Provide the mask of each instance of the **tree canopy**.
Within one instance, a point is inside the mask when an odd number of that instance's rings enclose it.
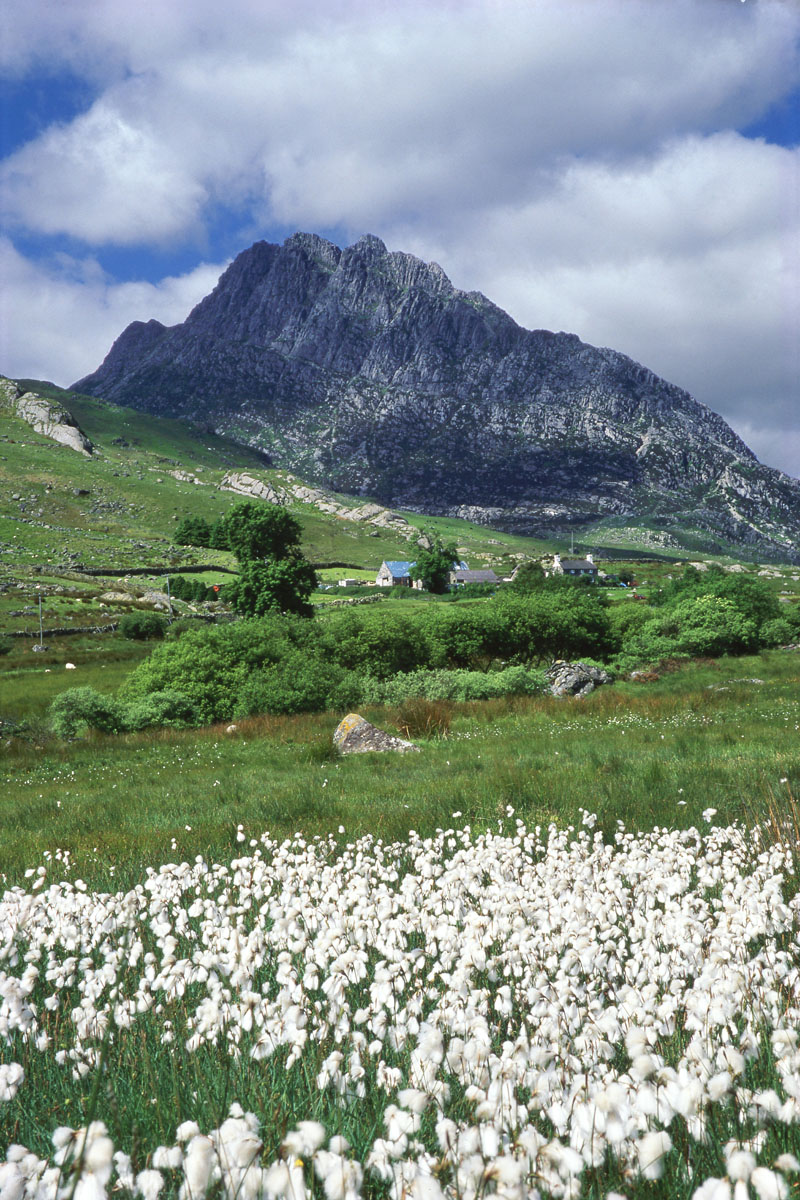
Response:
[[[443,543],[439,537],[428,535],[429,547],[419,549],[413,571],[415,577],[421,579],[427,591],[440,595],[446,591],[449,583],[449,575],[457,558],[457,549],[455,543]]]
[[[268,505],[245,500],[230,510],[223,520],[222,529],[230,549],[241,563],[260,560],[285,558],[299,547],[302,531],[300,524],[287,510],[277,505]]]

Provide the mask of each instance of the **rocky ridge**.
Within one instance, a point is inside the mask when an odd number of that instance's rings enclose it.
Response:
[[[402,516],[374,503],[344,504],[324,490],[309,487],[288,476],[284,487],[262,480],[248,473],[229,472],[223,478],[219,486],[223,489],[270,503],[284,503],[291,499],[311,504],[320,511],[344,520],[363,522],[380,528],[389,529],[408,537],[418,533]]]
[[[214,289],[179,326],[135,322],[122,333],[99,369],[74,387],[152,413],[203,421],[220,432],[266,450],[275,464],[327,489],[375,498],[383,506],[455,516],[519,532],[546,533],[602,520],[638,516],[666,529],[685,527],[784,557],[795,557],[800,536],[800,482],[762,465],[722,418],[623,354],[586,345],[574,334],[524,329],[480,293],[456,290],[440,267],[388,249],[378,238],[366,236],[344,250],[313,234],[296,234],[280,246],[260,241],[236,258]]]

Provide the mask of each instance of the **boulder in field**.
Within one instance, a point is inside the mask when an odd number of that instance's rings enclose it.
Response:
[[[572,663],[560,660],[552,664],[546,673],[550,683],[550,690],[553,695],[583,697],[589,694],[598,686],[612,681],[612,676],[604,670],[580,662]]]
[[[351,713],[343,718],[333,735],[333,742],[341,754],[394,751],[400,753],[419,752],[419,747],[410,742],[389,734],[373,725],[358,714]]]

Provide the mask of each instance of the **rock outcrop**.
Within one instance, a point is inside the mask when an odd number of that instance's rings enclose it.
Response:
[[[342,755],[358,753],[391,751],[400,753],[419,752],[419,747],[410,742],[389,734],[373,725],[360,715],[352,713],[344,717],[333,734],[333,743]]]
[[[289,478],[285,487],[281,488],[248,473],[230,472],[223,477],[220,488],[270,503],[281,504],[293,499],[311,504],[321,512],[346,520],[365,523],[393,531],[407,537],[418,532],[402,516],[374,503],[344,504],[326,491],[300,484]]]
[[[612,682],[612,676],[604,670],[580,662],[572,663],[564,661],[557,661],[545,672],[550,682],[550,690],[553,695],[560,697],[570,696],[581,698],[591,693],[597,686]]]
[[[236,258],[214,289],[179,326],[135,322],[123,332],[98,370],[74,385],[77,389],[156,414],[198,420],[267,452],[273,465],[295,471],[305,480],[341,493],[374,496],[383,506],[464,517],[510,530],[545,533],[598,521],[637,518],[665,532],[687,526],[716,537],[791,557],[800,541],[800,482],[762,465],[723,420],[686,393],[620,353],[587,345],[573,334],[525,329],[481,294],[456,290],[439,266],[387,249],[377,237],[365,236],[344,251],[315,235],[296,234],[280,246],[260,241]]]
[[[70,413],[61,405],[32,392],[24,392],[11,380],[0,378],[0,395],[14,414],[32,427],[34,431],[87,456],[93,453],[93,445],[80,428]]]

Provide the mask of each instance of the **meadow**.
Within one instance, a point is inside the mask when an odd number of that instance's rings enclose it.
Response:
[[[223,727],[6,747],[2,768],[5,892],[0,903],[0,1134],[7,1149],[0,1184],[4,1197],[97,1200],[109,1194],[176,1197],[476,1200],[481,1197],[673,1197],[694,1200],[788,1197],[800,1171],[800,999],[797,793],[800,786],[800,655],[776,652],[688,666],[649,684],[618,684],[577,702],[530,698],[454,706],[418,755],[333,757],[331,715],[252,719],[228,734]],[[403,714],[386,709],[367,714],[396,729]]]
[[[7,882],[21,882],[25,870],[67,851],[75,870],[92,886],[106,886],[110,869],[126,883],[137,883],[143,868],[175,854],[218,857],[235,850],[238,825],[250,836],[269,830],[274,837],[327,835],[343,824],[349,837],[371,832],[393,841],[413,828],[427,837],[459,810],[467,822],[486,829],[510,802],[527,821],[570,825],[579,807],[593,810],[608,835],[620,819],[633,829],[696,823],[710,803],[724,822],[741,819],[799,784],[798,751],[800,655],[776,650],[751,657],[725,658],[685,667],[648,684],[619,682],[576,704],[549,697],[511,697],[471,704],[441,703],[364,709],[364,715],[382,727],[417,737],[428,721],[439,734],[425,739],[423,755],[337,758],[330,738],[341,713],[248,718],[227,734],[226,724],[187,730],[159,729],[118,736],[95,734],[64,743],[48,734],[44,720],[34,729],[39,740],[8,739],[0,752],[0,817],[15,834],[0,845],[0,871]],[[106,666],[87,660],[69,676],[111,690],[128,667],[124,661]],[[63,674],[37,672],[43,705]]]
[[[480,1197],[683,1197],[690,1200],[789,1195],[800,1156],[798,797],[800,790],[800,654],[777,651],[686,664],[648,683],[619,682],[580,701],[521,696],[470,704],[420,702],[364,712],[383,727],[415,736],[420,755],[337,757],[330,744],[336,713],[250,718],[236,724],[59,741],[41,718],[53,689],[64,686],[63,666],[30,670],[29,738],[6,737],[0,756],[0,853],[0,1135],[2,1200],[99,1200],[109,1194],[175,1197],[476,1200]],[[69,678],[112,690],[146,649],[109,641],[124,651],[115,663],[88,648]]]

